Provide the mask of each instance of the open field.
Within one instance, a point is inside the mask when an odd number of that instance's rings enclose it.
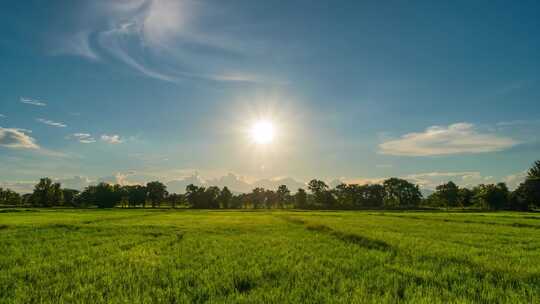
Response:
[[[540,213],[449,213],[364,211],[360,212],[227,211],[81,210],[46,210],[0,213],[0,303],[72,302],[101,303],[139,303],[143,302],[182,303],[218,302],[235,303],[330,303],[399,302],[422,303],[473,302],[540,303]]]

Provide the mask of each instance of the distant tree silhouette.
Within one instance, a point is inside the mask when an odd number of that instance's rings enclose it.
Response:
[[[185,197],[183,194],[179,194],[174,193],[167,195],[167,201],[173,209],[177,207],[179,205],[185,205],[186,201]]]
[[[0,187],[0,205],[4,205],[17,206],[22,204],[22,200],[21,195],[16,192],[9,189],[4,189]]]
[[[500,183],[496,185],[494,184],[482,184],[474,188],[473,190],[475,194],[473,199],[476,205],[484,209],[488,209],[495,210],[506,208],[507,203],[509,198],[509,193],[508,189],[504,183]]]
[[[221,207],[222,208],[227,209],[232,207],[232,201],[233,195],[226,185],[220,192],[219,196],[218,197],[218,202]]]
[[[294,196],[295,203],[295,207],[299,209],[307,209],[308,207],[308,199],[307,194],[305,190],[301,188],[299,188]]]
[[[314,208],[334,208],[335,202],[332,192],[328,191],[328,185],[324,181],[313,179],[308,184],[308,188],[311,192],[313,196],[313,202]]]
[[[76,206],[75,204],[75,200],[76,196],[80,193],[80,191],[73,189],[61,189],[64,203],[64,205],[69,206]]]
[[[526,179],[522,188],[525,198],[529,205],[535,206],[540,209],[540,160],[535,162],[528,172]]]
[[[206,189],[204,187],[200,187],[192,184],[189,184],[186,188],[185,196],[188,203],[192,208],[199,209],[207,208],[207,204],[204,201],[204,194]]]
[[[472,205],[473,203],[474,192],[471,190],[467,188],[459,188],[458,195],[458,205],[462,207],[468,207]]]
[[[91,189],[90,192],[92,196],[94,202],[98,208],[113,208],[119,203],[120,199],[117,193],[115,193],[115,187],[107,183],[102,182],[95,186],[88,187]]]
[[[205,207],[203,208],[212,209],[217,209],[220,207],[219,203],[218,198],[221,192],[221,190],[216,186],[209,186],[204,193],[204,203]]]
[[[53,183],[50,178],[46,177],[47,178],[41,178],[39,182],[35,186],[31,199],[31,205],[39,207],[52,207],[56,205],[61,205],[63,200],[61,186],[59,183]]]
[[[496,210],[504,209],[517,210],[527,210],[540,205],[540,161],[536,161],[530,169],[524,182],[511,192],[504,183],[486,185],[482,184],[471,189],[459,187],[451,181],[436,187],[436,191],[423,201],[419,186],[399,178],[388,178],[381,184],[362,185],[341,183],[331,190],[323,180],[313,179],[308,184],[309,194],[301,187],[293,196],[286,185],[281,185],[275,190],[258,187],[247,193],[233,194],[227,187],[219,188],[215,186],[201,187],[191,184],[187,186],[185,194],[173,194],[169,195],[164,184],[158,181],[149,182],[145,185],[114,185],[103,183],[86,187],[82,192],[72,189],[62,189],[60,183],[54,183],[49,177],[41,178],[31,194],[20,195],[12,190],[0,188],[0,204],[9,205],[29,205],[39,207],[67,206],[80,207],[96,206],[100,208],[111,208],[120,204],[124,207],[146,206],[147,201],[158,208],[163,201],[173,208],[179,205],[197,209],[260,208],[285,208],[292,207],[302,209],[354,209],[377,208],[400,208],[415,207],[419,205],[437,207],[468,207]]]
[[[278,208],[284,208],[290,201],[290,191],[287,187],[286,185],[280,185],[276,191],[277,205]]]
[[[168,193],[164,184],[158,181],[152,181],[154,182],[149,182],[146,184],[147,196],[148,200],[152,203],[152,208],[159,207],[162,201],[163,202],[164,201]]]
[[[421,200],[422,195],[417,185],[415,185],[403,179],[395,178],[391,178],[384,181],[383,185],[385,190],[385,196],[384,205],[387,207],[397,207],[418,206]]]
[[[127,195],[128,205],[131,207],[142,206],[145,204],[147,197],[147,189],[145,186],[139,185],[128,185],[123,187],[125,192],[125,195]]]
[[[443,184],[436,187],[436,191],[435,195],[440,201],[444,207],[455,207],[458,205],[459,195],[459,189],[457,185],[451,181],[447,183]]]

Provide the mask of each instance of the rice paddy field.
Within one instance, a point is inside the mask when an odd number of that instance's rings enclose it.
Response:
[[[40,210],[0,210],[0,303],[345,303],[540,303],[540,215],[535,213],[475,213],[348,211],[340,212],[146,210]]]

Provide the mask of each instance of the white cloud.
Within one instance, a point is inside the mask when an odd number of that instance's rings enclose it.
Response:
[[[4,128],[0,127],[0,146],[17,149],[40,149],[35,140],[35,139],[26,134],[22,129],[10,128]]]
[[[73,138],[80,142],[81,143],[87,144],[96,142],[95,138],[90,135],[92,134],[86,133],[75,133],[71,135],[66,138],[69,139]]]
[[[241,41],[237,32],[224,31],[230,24],[208,27],[202,21],[205,17],[213,22],[210,16],[223,13],[222,9],[213,8],[210,4],[195,1],[165,0],[97,1],[79,5],[79,24],[72,24],[70,31],[63,28],[50,39],[54,40],[52,54],[78,55],[91,60],[98,60],[112,57],[129,67],[148,77],[176,83],[186,79],[201,79],[222,82],[243,82],[258,83],[266,80],[257,76],[238,70],[238,65],[230,54],[238,55],[244,53],[247,48],[256,49],[261,43],[257,41]],[[199,61],[205,64],[192,64]],[[210,33],[218,29],[218,33]],[[226,53],[220,57],[218,53]]]
[[[401,138],[387,141],[379,145],[380,153],[389,155],[410,156],[429,156],[474,153],[482,153],[500,151],[514,146],[519,143],[511,138],[501,136],[491,133],[483,133],[477,130],[473,124],[467,123],[458,123],[447,126],[433,126],[420,133],[410,133],[403,136]]]
[[[123,142],[119,135],[110,135],[105,134],[101,135],[101,140],[110,144],[118,144]]]
[[[41,118],[36,119],[38,122],[51,126],[65,128],[63,127],[67,127],[67,125],[63,123],[59,122],[57,122]]]
[[[36,183],[35,181],[3,181],[5,182],[0,182],[0,187],[9,189],[16,192],[21,193],[31,193],[33,190]]]
[[[19,100],[21,103],[28,104],[38,106],[46,106],[46,103],[41,101],[29,98],[22,97],[21,96]]]
[[[527,176],[527,170],[513,174],[507,175],[503,180],[508,186],[511,189],[515,189],[520,183],[524,182]]]

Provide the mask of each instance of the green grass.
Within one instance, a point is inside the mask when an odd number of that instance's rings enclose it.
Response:
[[[149,210],[40,210],[36,212],[0,212],[0,303],[148,303],[152,302],[173,303],[368,303],[372,302],[447,303],[540,303],[540,214],[526,213],[332,212],[153,211]]]

